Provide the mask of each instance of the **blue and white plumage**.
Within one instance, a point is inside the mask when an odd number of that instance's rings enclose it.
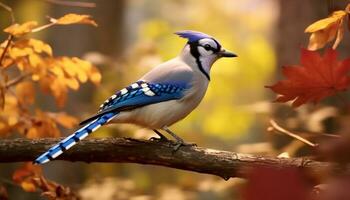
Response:
[[[180,54],[176,57],[155,67],[136,82],[114,94],[102,104],[97,114],[86,120],[80,124],[86,124],[77,131],[51,148],[46,152],[37,158],[33,163],[40,164],[45,163],[55,158],[97,129],[107,123],[131,123],[154,130],[163,140],[167,138],[157,130],[163,130],[175,138],[177,143],[176,149],[185,144],[183,140],[168,129],[168,127],[187,116],[200,102],[204,96],[210,79],[210,70],[213,63],[218,59],[222,57],[235,57],[235,54],[225,51],[218,42],[213,37],[203,33],[192,31],[181,31],[175,33],[180,36],[189,40]]]

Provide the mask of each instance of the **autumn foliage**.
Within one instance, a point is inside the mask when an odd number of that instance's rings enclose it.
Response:
[[[334,40],[332,48],[336,49],[340,42],[343,38],[344,32],[344,25],[347,20],[347,26],[350,30],[350,24],[349,20],[350,8],[350,4],[344,9],[346,10],[341,10],[335,11],[328,17],[315,22],[306,28],[305,31],[307,33],[311,33],[309,41],[308,50],[317,50],[322,48],[328,43]]]
[[[329,48],[322,57],[318,52],[301,49],[301,64],[294,66],[286,66],[282,68],[283,75],[288,79],[280,81],[274,85],[267,87],[281,95],[277,97],[276,102],[282,102],[293,101],[292,105],[296,107],[309,102],[316,103],[329,96],[333,96],[338,93],[348,89],[350,82],[350,77],[348,73],[350,69],[350,58],[342,61],[337,61],[337,52]]]
[[[29,138],[38,138],[47,136],[52,137],[56,137],[60,136],[58,125],[68,128],[74,127],[77,123],[77,119],[63,112],[57,113],[42,110],[35,103],[36,92],[38,88],[43,92],[54,97],[58,107],[64,106],[67,96],[69,90],[75,90],[79,89],[80,84],[90,81],[95,84],[100,84],[101,76],[97,68],[93,66],[88,62],[76,57],[58,57],[54,56],[53,51],[50,45],[40,40],[28,37],[29,33],[41,31],[53,25],[61,25],[81,23],[88,24],[96,26],[96,24],[89,16],[85,15],[68,14],[58,19],[50,18],[50,23],[39,27],[36,21],[32,21],[21,24],[14,24],[3,30],[10,35],[9,39],[5,41],[0,45],[1,65],[1,74],[3,78],[0,84],[0,106],[2,110],[0,114],[0,135],[15,131]]]
[[[53,97],[58,108],[62,108],[66,102],[69,90],[78,90],[81,84],[89,81],[96,85],[100,84],[101,75],[98,69],[90,63],[77,57],[55,56],[51,46],[43,41],[32,38],[30,34],[43,30],[54,25],[85,24],[97,26],[96,22],[87,15],[68,14],[58,19],[50,18],[48,24],[39,26],[36,21],[31,21],[20,24],[15,23],[4,29],[4,32],[9,34],[8,39],[1,43],[0,48],[0,126],[0,137],[8,137],[12,133],[17,133],[28,138],[55,137],[61,136],[60,130],[59,126],[66,128],[72,128],[77,125],[78,119],[64,112],[56,112],[43,110],[40,105],[35,103],[36,94],[40,92]],[[41,171],[41,167],[28,163],[13,173],[13,181],[19,185],[27,192],[33,192],[41,189],[43,195],[50,199],[75,199],[75,195],[67,188],[44,178]]]
[[[4,41],[0,42],[0,137],[5,138],[21,136],[32,139],[47,137],[60,137],[62,128],[72,129],[77,126],[78,118],[63,111],[68,97],[69,92],[77,91],[85,83],[99,84],[101,80],[101,74],[97,68],[89,62],[78,57],[56,56],[53,48],[47,43],[35,37],[35,33],[45,30],[53,26],[62,26],[80,24],[96,27],[97,23],[88,15],[68,14],[58,18],[48,17],[47,23],[42,25],[35,21],[30,21],[19,23],[15,21],[2,31],[9,37]],[[289,116],[279,121],[288,128],[291,123],[294,131],[290,131],[277,124],[277,120],[269,120],[268,134],[273,133],[281,133],[280,135],[291,137],[292,142],[279,149],[274,147],[272,141],[251,146],[255,147],[263,145],[264,150],[274,156],[288,159],[299,156],[311,155],[313,159],[319,159],[341,165],[340,170],[346,169],[349,161],[350,145],[349,135],[334,131],[330,134],[320,129],[312,130],[307,128],[315,125],[305,119],[314,118],[321,118],[323,113],[328,116],[341,118],[339,123],[344,133],[350,130],[348,110],[343,110],[341,115],[337,105],[320,104],[323,100],[334,97],[338,99],[349,90],[350,82],[350,55],[346,58],[339,57],[337,49],[350,27],[350,4],[343,9],[330,12],[328,16],[313,23],[306,27],[304,32],[309,35],[309,40],[305,47],[300,49],[300,62],[288,63],[281,67],[281,71],[284,78],[267,87],[277,95],[275,102],[282,103],[290,102],[292,106],[287,105],[289,109],[296,113],[294,117]],[[320,172],[317,177],[309,177],[306,170],[290,168],[265,168],[259,166],[248,172],[242,191],[242,198],[250,200],[260,199],[293,199],[304,200],[308,199],[323,200],[340,199],[339,194],[346,193],[349,200],[348,188],[350,184],[349,177],[345,176],[340,178],[328,172]],[[12,173],[12,182],[27,192],[38,192],[47,199],[79,199],[78,195],[68,187],[47,179],[43,174],[41,167],[30,163],[26,163]],[[140,51],[151,52],[149,57],[136,56],[134,51],[129,65],[146,65],[138,63],[138,59],[149,62],[153,65],[159,58],[155,55],[152,45],[147,43]],[[213,183],[209,184],[202,180],[200,188],[206,196],[213,187],[220,193],[222,188],[215,188]],[[99,181],[86,196],[92,196],[92,192],[99,197],[101,190],[108,187]],[[45,110],[38,100],[39,96],[44,97],[47,102],[54,102],[54,110]],[[0,199],[7,195],[6,188],[0,184]],[[125,195],[122,190],[114,186],[109,187],[121,196]],[[164,29],[166,23],[155,22],[152,26]],[[170,191],[164,190],[164,196],[175,198]],[[298,108],[308,103],[322,105],[318,107],[314,106]],[[129,197],[139,189],[135,187],[133,191],[127,187]],[[186,180],[185,192],[192,183]],[[122,187],[129,184],[121,182]],[[211,117],[219,122],[218,117]],[[159,32],[151,30],[152,34]],[[257,163],[263,161],[264,156]],[[187,198],[192,197],[184,193]],[[215,100],[215,106],[219,105]],[[267,150],[266,146],[273,150]]]
[[[285,79],[279,81],[273,85],[267,87],[277,94],[276,102],[291,102],[295,112],[299,113],[301,116],[289,117],[280,122],[293,127],[294,131],[288,130],[278,126],[274,121],[268,131],[283,133],[309,146],[312,151],[305,154],[320,160],[332,162],[335,166],[347,166],[349,162],[349,103],[346,97],[350,84],[350,57],[343,59],[338,58],[337,48],[340,44],[344,36],[346,25],[350,30],[350,4],[343,10],[334,10],[329,16],[310,25],[306,28],[305,32],[310,34],[309,42],[306,50],[302,48],[300,54],[300,64],[282,66],[282,73]],[[350,195],[348,188],[349,184],[348,168],[343,169],[341,175],[327,174],[330,172],[321,172],[313,177],[313,191],[305,193],[298,197],[291,198],[294,199],[313,199],[318,200],[349,199]],[[268,170],[259,174],[253,174],[250,181],[255,183],[249,185],[248,189],[251,189],[247,199],[262,199],[256,193],[272,195],[278,194],[275,190],[269,194],[271,189],[268,187],[262,189],[258,187],[264,184],[260,181],[268,179],[275,183],[278,182],[265,176],[262,180],[260,177],[265,175],[272,176]],[[311,103],[315,104],[329,97],[336,97],[336,101],[330,101],[311,108],[306,106],[302,109],[295,109],[304,104]],[[282,194],[286,194],[292,189],[296,189],[295,194],[311,189],[307,186],[299,188],[304,183],[297,183],[298,187],[290,186],[288,191]],[[292,142],[283,148],[286,152],[295,152],[302,149]],[[319,128],[315,132],[310,124],[315,123],[317,117],[320,125],[333,127],[324,132],[325,128]],[[287,199],[287,197],[272,197],[268,199]],[[332,120],[336,121],[336,125],[329,123]],[[293,120],[299,121],[295,124],[289,122]],[[287,183],[293,183],[293,180],[289,179]],[[330,44],[332,48],[324,48]],[[341,104],[334,104],[340,100]],[[255,187],[254,192],[251,188]],[[313,140],[317,142],[308,141]]]
[[[306,103],[317,103],[327,97],[333,96],[348,89],[350,81],[350,77],[348,73],[350,68],[350,57],[342,61],[337,60],[337,53],[336,49],[343,37],[344,31],[344,23],[349,15],[350,3],[345,10],[334,11],[330,16],[314,23],[307,27],[305,31],[307,33],[311,33],[309,42],[308,49],[301,49],[301,63],[293,66],[283,66],[282,71],[283,75],[288,79],[282,80],[271,86],[266,86],[279,95],[276,100],[276,102],[284,102],[293,101],[292,106],[297,107]],[[327,49],[322,57],[318,52],[314,51],[324,47],[325,45],[335,39],[332,49]]]

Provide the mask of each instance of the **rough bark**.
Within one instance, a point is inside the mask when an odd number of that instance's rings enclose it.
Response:
[[[320,162],[301,158],[276,158],[272,157],[251,155],[232,152],[209,149],[198,147],[182,147],[177,151],[173,153],[173,143],[131,139],[129,138],[107,138],[105,139],[86,139],[80,142],[75,146],[56,159],[69,161],[100,162],[133,163],[157,165],[219,176],[225,179],[232,177],[246,177],[248,171],[257,167],[266,167],[283,168],[294,167],[306,169],[313,174],[328,169],[332,164],[324,162]],[[61,139],[39,139],[35,140],[23,139],[8,139],[0,141],[0,163],[31,161]]]

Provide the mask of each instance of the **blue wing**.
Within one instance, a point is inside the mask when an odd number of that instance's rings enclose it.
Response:
[[[176,83],[148,83],[144,81],[139,81],[130,85],[130,86],[119,91],[113,95],[101,105],[100,110],[96,115],[82,122],[81,124],[89,123],[75,132],[51,148],[36,159],[33,163],[42,164],[54,159],[76,144],[79,141],[83,139],[103,125],[107,123],[115,117],[117,116],[120,111],[131,109],[146,105],[174,99],[179,99],[184,96],[184,92],[187,88],[188,85]]]
[[[100,106],[100,110],[97,114],[82,122],[79,124],[85,124],[107,113],[133,109],[138,107],[170,100],[174,100],[182,98],[185,90],[189,87],[187,84],[181,83],[150,83],[143,81],[138,81],[123,89],[119,91],[108,99]]]

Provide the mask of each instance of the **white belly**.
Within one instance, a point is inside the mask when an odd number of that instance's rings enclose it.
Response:
[[[184,118],[197,107],[204,96],[208,85],[208,81],[205,76],[200,73],[202,72],[197,72],[194,76],[192,84],[192,88],[186,92],[183,98],[179,100],[173,100],[152,104],[138,108],[128,111],[123,111],[114,118],[110,123],[129,123],[152,129],[160,129],[166,126],[170,126],[175,123]]]
[[[184,118],[197,106],[199,102],[193,102],[173,100],[163,102],[149,105],[129,111],[124,111],[120,113],[117,117],[112,120],[112,123],[129,123],[152,129],[159,129],[165,126],[170,126],[175,123]]]

